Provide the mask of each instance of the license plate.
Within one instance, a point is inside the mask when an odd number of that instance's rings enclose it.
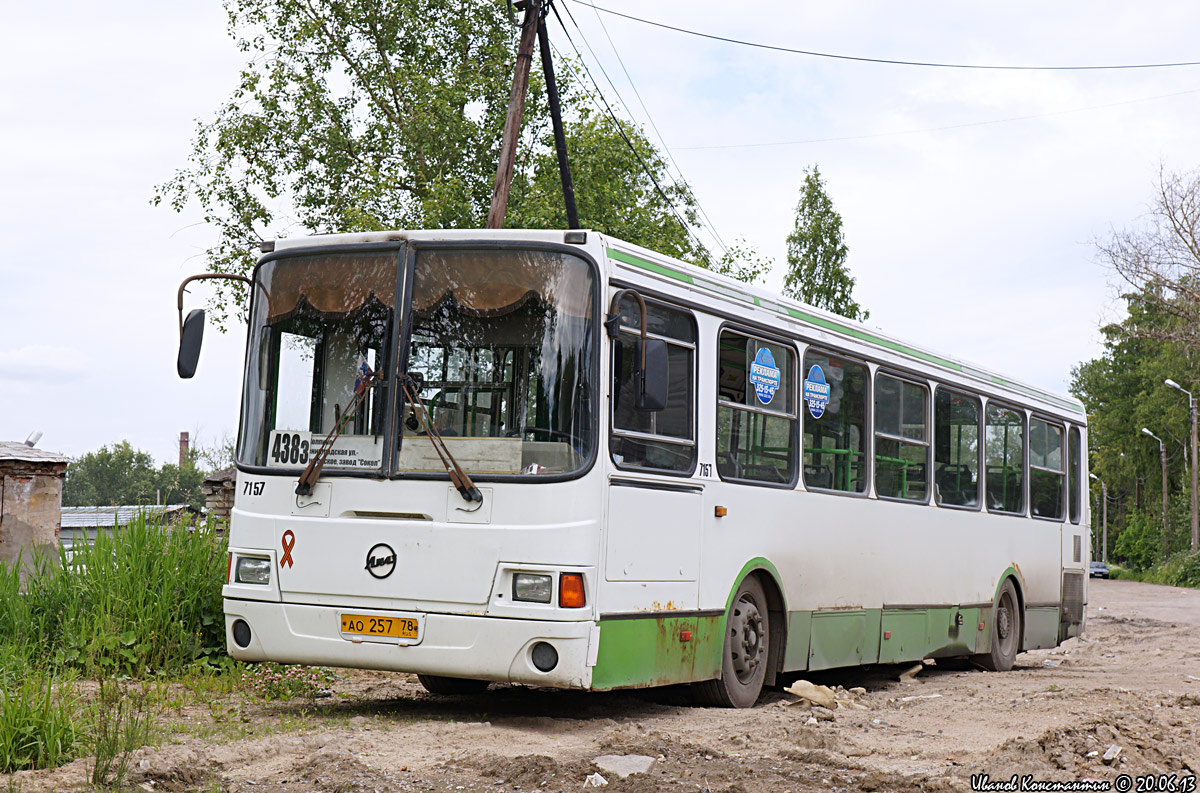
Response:
[[[419,620],[414,617],[370,615],[365,614],[343,613],[340,617],[341,633],[346,636],[386,638],[404,640],[419,640],[420,627]]]

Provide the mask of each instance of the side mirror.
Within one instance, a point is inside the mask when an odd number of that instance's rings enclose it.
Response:
[[[637,410],[650,412],[662,410],[666,407],[669,381],[667,346],[666,342],[660,339],[645,339],[644,366],[641,340],[634,341],[635,356],[634,377],[636,396],[635,406]]]
[[[202,343],[205,319],[204,309],[195,309],[190,311],[183,323],[177,360],[177,371],[180,378],[187,379],[192,378],[195,373]]]

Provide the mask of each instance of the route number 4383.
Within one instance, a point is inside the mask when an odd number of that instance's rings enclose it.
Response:
[[[277,464],[307,464],[309,456],[309,440],[296,433],[281,432],[276,434],[271,450],[272,461]]]

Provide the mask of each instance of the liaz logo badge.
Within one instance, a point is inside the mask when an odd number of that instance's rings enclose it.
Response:
[[[392,547],[384,543],[380,543],[373,546],[367,553],[365,568],[372,576],[378,579],[385,579],[393,573],[396,565],[396,554]]]

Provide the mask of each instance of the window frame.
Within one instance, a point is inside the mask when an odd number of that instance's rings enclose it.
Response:
[[[607,420],[608,428],[608,458],[617,469],[631,473],[650,473],[685,478],[693,477],[699,466],[698,414],[699,410],[699,378],[701,343],[700,330],[695,311],[665,300],[648,297],[642,293],[648,315],[655,306],[684,314],[690,323],[695,342],[687,342],[647,331],[647,339],[659,339],[668,344],[692,350],[691,417],[690,440],[667,435],[620,429],[615,426],[615,402],[612,391],[615,384],[615,348],[617,340],[603,334],[608,343],[608,377],[605,387],[608,398]],[[625,437],[637,440],[665,443],[693,449],[691,463],[687,470],[677,470],[639,466],[630,466],[616,461],[613,451],[612,440],[619,437]],[[641,329],[621,324],[617,329],[618,334],[628,333],[640,338]],[[619,290],[610,282],[608,300]]]
[[[887,368],[879,367],[875,371],[872,385],[871,416],[872,433],[870,454],[872,463],[871,490],[877,500],[916,505],[928,505],[932,502],[933,480],[933,428],[932,424],[933,402],[933,391],[927,381],[923,382],[911,377],[902,376]],[[925,446],[926,490],[924,499],[908,499],[899,497],[879,495],[876,485],[876,477],[878,470],[876,455],[876,441],[878,437],[903,443]],[[925,393],[925,422],[926,438],[923,442],[878,431],[875,422],[877,411],[874,404],[879,395],[878,380],[881,376],[890,378],[900,383],[921,387]],[[904,397],[901,393],[901,405]]]
[[[977,490],[975,506],[949,504],[943,503],[934,498],[932,502],[936,507],[982,513],[986,496],[984,462],[985,453],[984,430],[984,407],[986,396],[939,382],[934,390],[933,417],[933,430],[936,436],[936,397],[941,390],[971,400],[978,406],[977,417],[977,449],[976,460]],[[936,437],[932,443],[936,444]]]
[[[1026,478],[1028,482],[1027,511],[1029,518],[1057,523],[1069,523],[1069,467],[1067,443],[1068,430],[1067,423],[1033,411],[1026,419],[1027,435],[1032,436],[1032,421],[1040,421],[1049,426],[1058,428],[1061,432],[1060,439],[1060,459],[1064,465],[1061,471],[1033,465],[1031,444],[1027,441],[1026,446]],[[1032,474],[1035,470],[1056,474],[1063,478],[1063,487],[1059,505],[1061,510],[1059,518],[1033,514]]]
[[[1018,404],[1002,399],[985,398],[983,406],[982,419],[984,434],[982,446],[983,464],[982,469],[984,505],[988,513],[993,514],[1030,518],[1029,467],[1030,442],[1028,438],[1030,410]],[[1021,490],[1022,502],[1020,510],[1012,511],[991,508],[986,502],[988,497],[987,474],[986,466],[987,460],[987,410],[993,403],[1002,408],[1014,411],[1021,416],[1022,440],[1022,458],[1020,469],[1023,477]]]
[[[714,388],[714,470],[720,480],[731,483],[780,489],[794,489],[800,480],[802,463],[802,441],[800,409],[799,371],[802,367],[802,353],[794,340],[773,336],[730,322],[723,322],[716,328],[716,363],[714,375],[719,378],[720,364],[721,337],[727,331],[768,344],[784,347],[794,355],[793,377],[790,386],[792,398],[791,413],[734,403],[721,398],[719,379]],[[793,474],[787,483],[724,476],[715,462],[715,458],[720,450],[720,433],[717,413],[722,406],[747,412],[753,412],[792,421],[790,461]]]
[[[417,255],[424,250],[500,250],[537,251],[569,255],[581,260],[588,266],[593,280],[591,308],[594,318],[590,353],[592,358],[589,374],[591,381],[588,396],[594,406],[600,405],[604,387],[601,381],[603,348],[602,343],[603,294],[606,287],[606,275],[592,255],[580,246],[524,239],[506,240],[449,240],[409,239],[400,244],[405,254],[396,295],[397,305],[404,305],[404,312],[397,311],[395,321],[396,342],[392,352],[396,372],[405,372],[409,363],[413,318],[409,301],[414,289],[415,271]],[[600,456],[602,442],[600,409],[593,408],[590,428],[596,441],[581,468],[571,472],[530,476],[523,474],[469,474],[474,482],[520,483],[531,484],[566,482],[586,477],[595,467]],[[397,468],[400,453],[397,441],[401,440],[400,419],[407,404],[401,388],[396,388],[390,409],[393,423],[386,428],[393,440],[388,444],[387,479],[391,481],[418,480],[450,482],[447,473],[408,471]],[[349,244],[350,249],[360,247],[356,244]]]
[[[873,432],[874,420],[873,389],[874,383],[872,363],[868,360],[835,351],[829,347],[809,343],[801,350],[798,362],[797,379],[798,383],[797,398],[798,411],[801,415],[798,469],[801,483],[806,491],[857,498],[870,498],[873,490],[874,467],[873,462]],[[805,358],[810,351],[853,364],[862,366],[866,371],[865,381],[866,385],[864,420],[864,445],[865,469],[863,474],[867,486],[861,491],[855,491],[809,486],[804,477],[804,430],[811,417],[807,409],[800,409],[800,404],[803,400],[803,382],[807,375],[805,367]]]
[[[1080,427],[1073,423],[1067,422],[1067,521],[1073,525],[1081,525],[1085,501],[1083,497],[1084,463],[1083,435]],[[1072,472],[1071,450],[1071,437],[1075,438],[1076,456],[1075,464],[1078,468],[1077,472]],[[1071,516],[1071,498],[1074,494],[1076,501],[1076,514]],[[1076,481],[1072,484],[1071,479],[1073,475]]]

